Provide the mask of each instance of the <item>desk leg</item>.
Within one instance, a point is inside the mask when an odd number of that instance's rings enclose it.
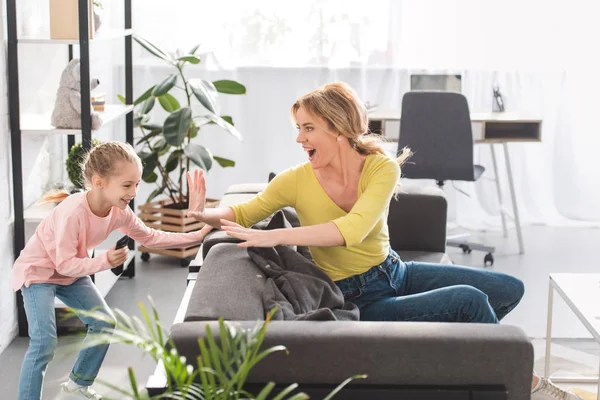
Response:
[[[515,223],[518,241],[519,247],[519,254],[524,254],[524,248],[519,215],[513,178],[508,147],[507,143],[505,141],[503,144],[505,159],[507,170],[511,196],[514,216]]]
[[[548,304],[547,319],[546,343],[545,352],[545,358],[544,377],[548,379],[550,376],[550,370],[551,348],[552,326],[553,300],[553,291],[554,291],[551,280],[549,280]]]
[[[507,235],[506,217],[505,214],[504,207],[501,190],[500,181],[498,170],[497,161],[496,155],[493,143],[490,143],[491,154],[492,158],[496,186],[499,204],[501,218],[503,231],[503,235],[506,239]]]

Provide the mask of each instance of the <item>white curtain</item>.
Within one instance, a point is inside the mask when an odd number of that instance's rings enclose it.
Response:
[[[600,82],[597,78],[600,62],[595,53],[595,43],[600,36],[600,26],[594,21],[600,10],[598,1],[575,0],[569,3],[537,0],[523,1],[453,0],[372,0],[368,2],[351,0],[308,0],[300,2],[284,2],[271,0],[210,2],[193,0],[175,0],[167,6],[160,0],[135,0],[134,5],[134,28],[139,34],[171,51],[189,49],[200,43],[206,53],[200,65],[188,70],[191,75],[208,79],[236,79],[247,86],[246,96],[222,96],[223,108],[233,119],[246,140],[241,143],[216,129],[204,131],[199,139],[218,155],[236,160],[236,168],[211,170],[208,178],[209,194],[218,198],[231,183],[266,180],[269,171],[279,171],[305,160],[289,120],[289,108],[297,97],[327,82],[341,79],[351,84],[364,100],[385,107],[400,107],[402,95],[408,90],[410,73],[418,72],[447,72],[462,74],[462,89],[473,112],[492,110],[492,84],[497,83],[506,97],[507,110],[537,115],[543,119],[542,143],[509,144],[517,195],[523,222],[554,225],[577,224],[600,225],[600,169],[597,165],[600,134],[596,117],[600,109]],[[475,183],[456,183],[470,198],[447,187],[455,220],[462,226],[499,230],[500,222],[495,183],[487,178]],[[136,45],[134,89],[138,95],[170,73],[163,63]],[[476,160],[488,170],[484,177],[493,178],[489,145],[476,145]],[[498,146],[500,177],[505,203],[510,204],[502,148]]]

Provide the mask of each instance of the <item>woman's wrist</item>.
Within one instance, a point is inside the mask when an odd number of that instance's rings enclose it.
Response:
[[[274,244],[272,245],[275,246],[285,245],[285,229],[273,229],[273,230],[266,231],[271,235],[271,240]]]

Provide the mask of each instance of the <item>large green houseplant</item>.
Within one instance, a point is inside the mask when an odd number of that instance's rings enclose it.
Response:
[[[98,382],[121,394],[120,399],[146,400],[153,399],[210,400],[236,400],[240,399],[259,400],[270,398],[274,400],[290,400],[309,399],[305,393],[290,394],[298,388],[298,384],[292,384],[273,397],[268,397],[275,387],[275,382],[270,382],[258,393],[250,393],[243,388],[252,368],[272,353],[288,350],[283,346],[276,346],[265,349],[261,348],[271,318],[275,311],[270,312],[264,322],[257,324],[253,329],[241,329],[219,318],[219,332],[213,333],[207,324],[205,331],[205,337],[198,340],[200,352],[196,363],[191,363],[184,357],[180,355],[175,344],[170,340],[160,321],[156,308],[150,299],[152,309],[150,314],[141,302],[140,307],[144,320],[127,315],[119,309],[114,309],[116,322],[101,311],[76,310],[77,314],[87,316],[116,325],[114,329],[99,333],[91,333],[83,343],[83,347],[91,347],[101,344],[124,344],[137,347],[152,357],[155,362],[162,362],[166,376],[167,384],[165,393],[151,398],[145,389],[140,388],[133,370],[129,366],[128,373],[130,384],[129,388],[118,387],[106,382]],[[329,400],[353,379],[366,378],[366,375],[357,375],[347,379],[335,388],[324,400]],[[72,345],[72,350],[78,350],[78,345]]]
[[[240,83],[230,80],[220,80],[211,82],[206,80],[189,78],[186,72],[186,68],[200,63],[199,46],[195,46],[186,54],[179,52],[173,54],[135,34],[134,39],[148,52],[169,64],[174,72],[161,82],[149,88],[134,101],[135,109],[134,125],[141,130],[142,136],[137,142],[138,154],[142,159],[144,166],[142,179],[148,183],[155,183],[157,187],[148,197],[147,203],[161,195],[168,195],[174,204],[186,209],[187,193],[184,193],[184,175],[192,163],[208,172],[215,162],[224,167],[234,167],[235,161],[214,155],[209,149],[194,141],[202,127],[209,124],[215,124],[239,140],[243,139],[235,127],[231,116],[221,116],[219,94],[241,95],[246,93],[246,88]],[[157,102],[169,114],[163,122],[158,124],[150,122],[150,114]],[[185,102],[181,104],[171,92],[179,89],[184,95]],[[121,102],[126,100],[120,95]]]

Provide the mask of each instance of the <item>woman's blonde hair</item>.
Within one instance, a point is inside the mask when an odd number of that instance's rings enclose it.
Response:
[[[311,114],[322,118],[327,122],[330,129],[347,138],[352,147],[361,154],[365,155],[376,154],[387,155],[382,145],[382,141],[379,135],[371,134],[369,128],[367,110],[355,91],[347,84],[342,81],[325,85],[299,98],[293,105],[291,111],[294,122],[298,111],[301,107]],[[396,159],[400,166],[411,156],[410,149],[405,149]]]
[[[115,176],[118,172],[118,162],[123,161],[132,163],[143,169],[140,157],[135,152],[133,148],[130,144],[116,141],[111,141],[95,145],[84,157],[81,166],[84,187],[89,190],[92,184],[92,176],[97,175],[103,177]],[[62,201],[68,197],[69,193],[65,191],[60,191],[46,194],[42,200],[42,202],[53,202],[57,203]]]

